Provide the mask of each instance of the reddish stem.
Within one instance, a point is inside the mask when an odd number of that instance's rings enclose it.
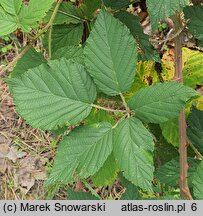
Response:
[[[180,177],[179,181],[180,191],[180,195],[182,199],[187,199],[192,200],[192,198],[188,185],[188,172],[187,151],[187,142],[186,127],[185,112],[186,111],[182,110],[179,116],[179,133],[180,145],[179,149],[180,159]],[[175,79],[179,80],[179,82],[183,82],[182,71],[182,34],[180,33],[175,39]],[[174,18],[174,23],[176,32],[178,32],[181,27],[182,29],[182,23],[181,18],[179,13],[177,13]]]
[[[83,184],[81,180],[79,179],[77,179],[75,190],[77,192],[81,192],[82,190]]]

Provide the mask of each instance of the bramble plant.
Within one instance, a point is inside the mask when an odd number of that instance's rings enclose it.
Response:
[[[141,1],[121,0],[116,1],[104,0],[84,0],[77,7],[74,1],[50,0],[44,0],[42,5],[40,0],[31,0],[26,4],[21,0],[0,0],[0,36],[5,36],[11,34],[17,29],[28,35],[28,43],[17,57],[7,66],[2,70],[0,74],[16,64],[12,72],[6,80],[12,93],[17,111],[32,127],[50,131],[56,136],[59,143],[52,170],[46,182],[47,186],[66,184],[82,181],[93,195],[85,193],[79,193],[69,190],[69,198],[80,199],[101,199],[86,180],[90,179],[95,187],[112,185],[118,177],[126,189],[120,199],[143,199],[147,197],[159,199],[172,199],[176,198],[189,199],[203,199],[203,164],[202,160],[203,146],[203,119],[202,96],[195,90],[203,84],[202,61],[203,54],[197,50],[190,54],[182,70],[182,43],[183,31],[186,25],[198,40],[200,47],[203,43],[203,6],[191,6],[188,0],[146,0],[146,4],[151,23],[152,31],[155,31],[163,20],[170,16],[174,24],[174,29],[172,37],[166,40],[174,40],[175,46],[175,66],[172,75],[168,72],[157,50],[152,46],[149,36],[143,33],[139,17],[132,14],[128,6]],[[47,52],[47,59],[33,48],[37,39],[41,40]],[[148,82],[147,78],[151,77],[152,81]],[[183,18],[183,11],[185,16],[186,23]],[[186,131],[186,116],[188,126]],[[171,195],[176,192],[177,197]]]

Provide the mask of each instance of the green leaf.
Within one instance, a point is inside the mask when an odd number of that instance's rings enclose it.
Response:
[[[200,46],[203,46],[203,17],[201,16],[203,13],[203,6],[189,6],[184,9],[184,12],[186,20],[189,19],[188,25],[189,29],[190,32],[194,34],[195,37],[199,40],[200,44]]]
[[[100,8],[102,2],[100,1],[102,0],[93,0],[95,1],[89,0],[84,0],[84,3],[80,6],[82,7],[80,7],[83,12],[85,16],[86,17],[90,19],[94,18],[94,14],[97,9],[99,9],[99,6]]]
[[[124,193],[122,195],[120,199],[121,200],[137,200],[141,199],[139,192],[136,186],[132,184],[130,184],[126,189]]]
[[[125,188],[125,192],[122,195],[120,199],[121,200],[140,200],[141,198],[141,196],[137,187],[130,182],[122,176],[121,181],[122,185],[124,185],[126,189]]]
[[[167,82],[163,83],[159,83],[153,86],[147,87],[140,90],[129,100],[128,105],[131,109],[135,111],[137,117],[147,122],[156,123],[161,123],[169,120],[178,116],[180,111],[184,108],[186,102],[193,97],[198,96],[198,93],[194,90],[190,88],[176,82]]]
[[[42,64],[47,62],[43,56],[42,53],[38,52],[33,48],[32,47],[28,49],[28,50],[17,63],[11,75],[12,77],[16,77],[21,75],[25,73],[27,70],[38,66]]]
[[[159,62],[160,60],[160,58],[157,52],[149,41],[149,36],[145,34],[144,35],[143,29],[140,23],[140,19],[139,17],[129,13],[126,11],[119,11],[121,12],[117,12],[114,16],[117,18],[127,26],[130,30],[132,34],[137,41],[138,45],[139,43],[140,50],[138,50],[140,60],[151,60]]]
[[[22,5],[22,0],[1,0],[0,3],[0,4],[6,12],[11,14],[13,15],[17,15],[19,12]]]
[[[173,195],[167,195],[156,198],[149,199],[152,200],[180,200],[182,199],[178,196],[180,195],[175,195],[177,194]]]
[[[153,32],[158,27],[158,23],[166,18],[171,16],[175,14],[176,11],[182,11],[183,7],[184,7],[189,4],[189,0],[150,0],[146,0],[148,11],[150,18],[152,28]]]
[[[86,119],[86,121],[88,124],[92,124],[100,122],[108,122],[112,124],[113,125],[115,124],[115,120],[114,120],[112,115],[111,115],[106,111],[102,110],[92,109],[92,110],[90,114]]]
[[[153,164],[153,154],[152,154],[154,147],[153,138],[149,131],[144,127],[141,121],[135,118],[129,118],[124,120],[118,124],[114,131],[113,142],[114,147],[113,148],[114,155],[118,162],[119,170],[124,171],[124,176],[135,185],[140,187],[146,190],[151,192],[152,188],[151,184],[153,177],[153,173],[154,169]]]
[[[160,182],[165,184],[169,186],[178,186],[180,173],[180,165],[179,158],[175,158],[170,161],[166,163],[162,166],[156,171],[155,175],[160,181]],[[192,185],[192,181],[198,165],[199,163],[200,162],[192,158],[188,158],[188,163],[189,167],[188,172],[188,184],[190,188]]]
[[[85,52],[85,61],[87,65],[88,70],[93,78],[99,89],[108,95],[115,95],[128,90],[131,86],[133,82],[135,76],[135,72],[137,59],[137,52],[136,45],[135,41],[128,28],[117,19],[112,16],[103,9],[98,16],[92,31],[91,32],[84,50]]]
[[[184,84],[187,86],[189,86],[195,89],[197,85],[202,85],[203,83],[203,69],[202,71],[203,65],[203,53],[198,51],[194,51],[189,57],[188,59],[184,65],[183,72],[183,76]]]
[[[110,124],[106,123],[102,123],[89,126],[82,126],[74,130],[69,135],[64,137],[60,143],[57,152],[53,168],[49,177],[46,183],[47,185],[51,184],[64,183],[74,181],[75,178],[86,178],[94,174],[101,168],[112,151],[112,128]]]
[[[197,110],[194,106],[192,110],[192,111],[188,118],[187,136],[195,147],[203,154],[203,111]]]
[[[203,112],[199,110],[197,110],[194,106],[192,110],[192,111],[188,119],[188,122],[189,126],[195,129],[203,131]]]
[[[73,3],[69,2],[63,2],[60,6],[57,12],[57,14],[53,22],[54,25],[63,24],[68,24],[73,23],[71,24],[76,24],[81,22],[80,19],[82,16],[82,11],[80,9],[73,5]],[[48,22],[50,19],[53,12],[53,10],[50,10],[47,14],[47,15],[44,19],[45,22]]]
[[[156,142],[155,149],[155,160],[159,161],[159,164],[160,166],[173,159],[174,157],[178,157],[179,156],[178,149],[173,146],[174,145],[169,144],[163,136],[162,133],[160,126],[161,125],[155,124],[148,124],[150,131],[155,137]]]
[[[8,35],[9,34],[17,29],[18,25],[17,25],[15,16],[9,15],[11,14],[6,14],[0,6],[0,36]]]
[[[43,5],[41,1],[42,0],[30,0],[28,6],[24,4],[22,4],[22,0],[12,0],[12,3],[7,1],[1,0],[1,6],[9,13],[5,13],[5,12],[1,7],[0,10],[0,36],[6,35],[11,33],[17,29],[18,28],[22,29],[22,31],[26,32],[30,32],[31,27],[34,28],[38,26],[37,22],[41,20],[46,14],[46,12],[50,9],[52,5],[55,0],[49,0],[43,1]]]
[[[84,60],[83,49],[82,47],[72,46],[65,46],[59,49],[55,52],[53,54],[52,59],[59,59],[63,57],[67,59],[67,60],[72,59],[74,61],[84,65]]]
[[[103,0],[104,4],[108,7],[112,7],[111,8],[116,10],[118,9],[122,9],[121,8],[129,5],[131,1],[132,0]]]
[[[161,183],[163,183],[170,186],[177,186],[179,181],[179,175],[180,175],[179,171],[180,167],[179,162],[179,158],[175,158],[177,159],[172,159],[172,160],[168,162],[163,165],[157,170],[155,174],[159,181],[160,179]]]
[[[41,0],[30,0],[28,6],[26,6],[24,5],[21,9],[18,18],[19,28],[21,28],[24,32],[28,32],[30,31],[30,27],[34,28],[38,26],[38,21],[42,20],[43,17],[45,17],[46,13],[51,7],[55,0],[46,0],[42,2]]]
[[[34,127],[40,128],[46,130],[57,129],[57,127],[62,127],[66,125],[74,125],[86,118],[91,110],[91,105],[94,101],[96,96],[96,89],[94,84],[82,65],[64,59],[51,61],[50,60],[49,65],[43,64],[37,67],[27,70],[29,71],[18,78],[11,78],[8,82],[14,98],[15,105],[17,110],[27,122]]]
[[[99,200],[97,197],[89,193],[85,192],[76,192],[70,189],[68,189],[68,200]]]
[[[166,122],[161,123],[160,126],[161,127],[163,136],[164,136],[168,143],[172,144],[175,147],[179,147],[179,130],[178,119],[174,119],[170,120]]]
[[[81,40],[83,33],[83,25],[81,24],[70,24],[68,25],[55,25],[53,26],[51,38],[52,38],[51,45],[52,53],[57,52],[55,51],[61,48],[64,48],[64,46],[75,46],[79,44]],[[44,45],[47,50],[48,50],[48,33],[47,33],[44,39]]]
[[[104,164],[97,173],[92,176],[92,180],[94,185],[97,187],[101,186],[105,186],[112,185],[116,179],[117,177],[117,170],[118,172],[117,164],[113,155],[112,153],[107,159]]]
[[[196,171],[194,175],[192,183],[193,183],[193,191],[194,195],[197,199],[201,199],[202,201],[203,197],[203,161],[201,161],[201,162],[198,166]]]

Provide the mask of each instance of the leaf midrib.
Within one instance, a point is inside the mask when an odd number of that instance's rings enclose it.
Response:
[[[55,94],[51,92],[51,93],[46,91],[38,90],[27,86],[23,85],[24,87],[33,91],[34,92],[38,92],[46,94],[48,96],[52,96],[53,97],[54,96],[60,98],[62,98],[64,100],[69,100],[82,103],[88,105],[92,106],[91,105],[91,103],[89,103],[78,100],[73,99],[68,97],[64,97],[60,95]]]
[[[119,92],[117,93],[121,93],[120,88],[121,90],[119,83],[117,76],[117,75],[114,64],[112,55],[112,51],[109,41],[109,39],[108,34],[109,36],[107,29],[107,25],[108,27],[107,23],[107,19],[104,18],[105,23],[105,27],[106,33],[107,43],[108,45],[111,58],[112,66],[113,66],[113,70],[112,70],[114,74],[116,81],[115,83],[119,86],[118,87]],[[113,21],[111,16],[111,24],[109,25],[112,25],[112,21]],[[115,22],[114,25],[115,27]]]

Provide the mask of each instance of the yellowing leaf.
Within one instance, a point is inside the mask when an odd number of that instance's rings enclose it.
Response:
[[[159,80],[157,73],[155,69],[155,62],[151,61],[141,61],[137,63],[136,68],[136,72],[135,79],[132,86],[129,91],[127,91],[124,95],[127,100],[131,98],[137,91],[144,87],[156,84]],[[164,80],[168,80],[170,75],[169,75],[168,71],[163,68],[163,72],[162,70],[161,75],[162,76]]]
[[[196,105],[199,110],[203,111],[203,96],[201,96],[197,101],[197,105]]]

